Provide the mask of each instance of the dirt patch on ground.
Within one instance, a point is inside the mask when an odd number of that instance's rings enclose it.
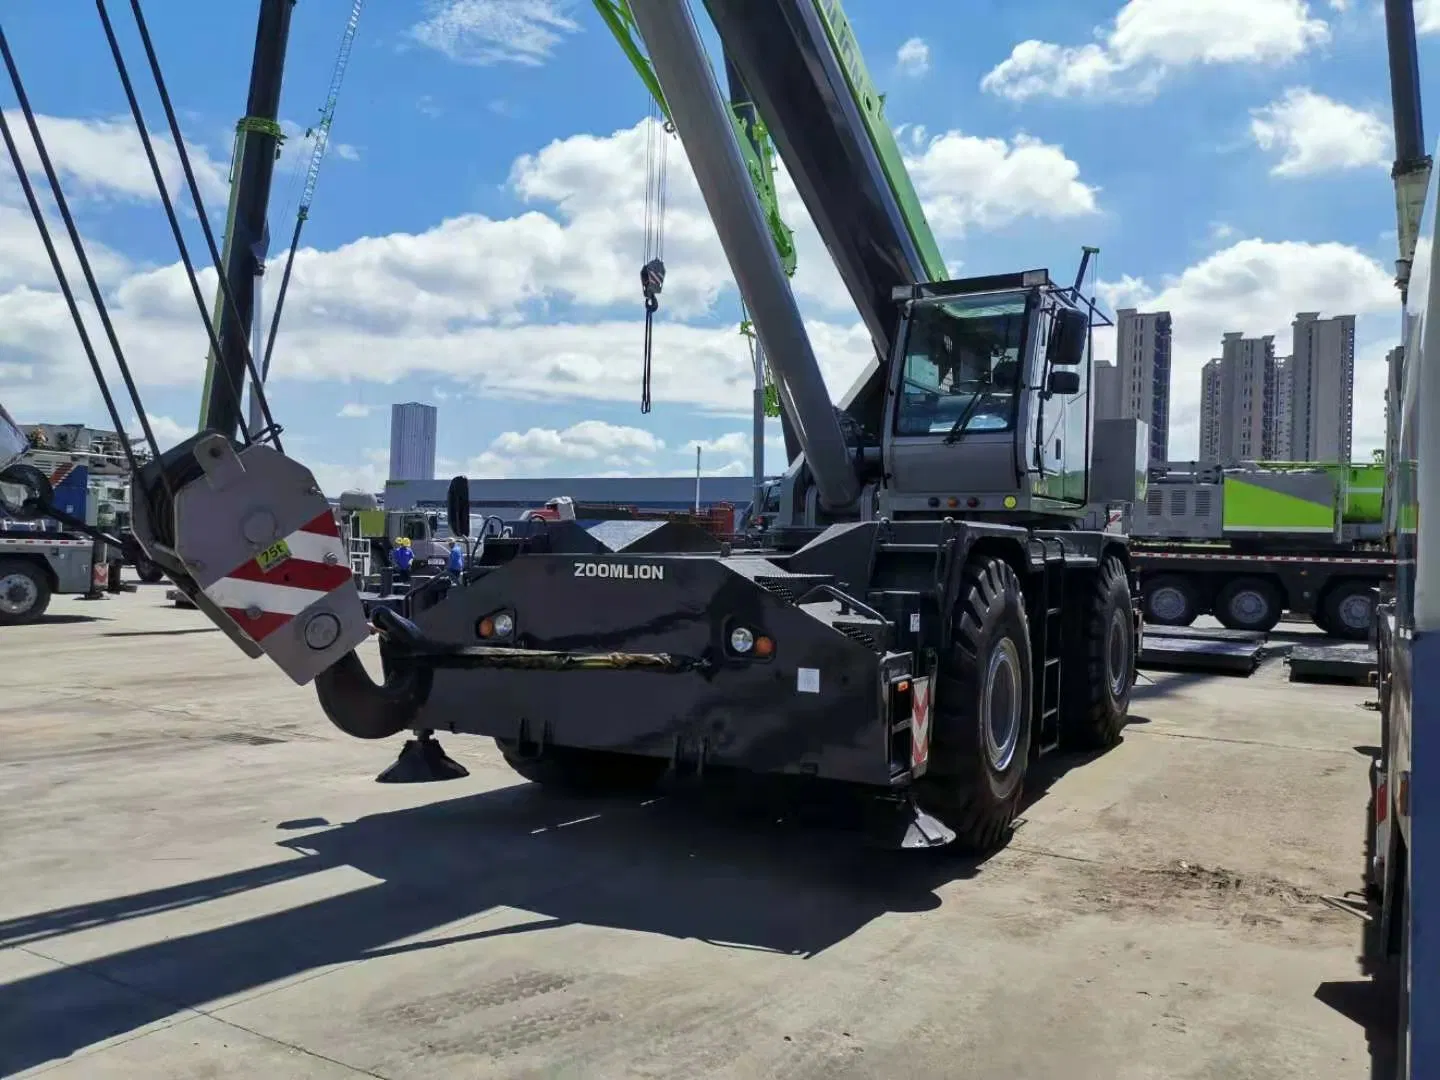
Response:
[[[1354,919],[1325,903],[1320,895],[1287,882],[1262,875],[1243,875],[1221,867],[1211,868],[1182,860],[1168,866],[1139,869],[1086,863],[1083,882],[1071,894],[1072,904],[1096,911],[1117,913],[1137,909],[1159,913],[1185,913],[1230,924],[1279,929],[1292,925],[1302,936],[1317,924],[1352,924]]]

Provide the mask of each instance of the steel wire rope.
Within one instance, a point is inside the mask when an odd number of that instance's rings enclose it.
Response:
[[[151,138],[111,22],[103,0],[97,0],[97,8],[112,56],[153,177],[189,283],[212,347],[218,357],[221,352],[219,337],[207,310],[194,267]],[[241,411],[243,403],[240,399],[243,392],[233,377],[226,380],[237,401],[237,411]],[[241,415],[240,429],[243,440],[247,444],[255,440]],[[179,148],[180,141],[177,137],[177,153],[184,153]]]
[[[130,0],[130,4],[188,188],[217,273],[222,294],[239,326],[238,306],[223,266],[223,260],[208,219],[193,169],[139,0]],[[266,427],[260,434],[268,434],[276,450],[283,453],[279,428],[274,422],[250,347],[242,329],[239,343]],[[236,394],[237,417],[243,434],[248,430],[244,418],[243,387],[236,388],[230,378],[231,388]],[[104,0],[96,0],[99,9],[104,17]],[[221,354],[216,348],[216,366],[220,366]],[[205,321],[214,334],[212,322],[206,314]],[[123,61],[117,54],[117,64],[123,65]]]
[[[338,94],[348,62],[361,10],[361,0],[356,0],[346,26],[332,71],[326,102],[321,111],[321,119],[314,129],[315,144],[305,170],[304,188],[297,202],[296,220],[278,288],[261,366],[262,373],[268,375],[283,309],[304,224],[307,220],[318,180],[319,166],[328,150],[330,129],[338,101]],[[299,173],[297,156],[297,178]]]
[[[91,265],[40,130],[6,36],[0,26],[0,53],[50,187],[55,204],[65,226],[96,309],[152,456],[158,464],[160,456],[159,447]],[[55,272],[118,436],[125,444],[127,462],[138,479],[139,466],[92,342],[84,325],[84,320],[52,241],[44,217],[4,114],[0,109],[0,131]],[[159,469],[162,483],[173,505],[173,492],[163,469]]]

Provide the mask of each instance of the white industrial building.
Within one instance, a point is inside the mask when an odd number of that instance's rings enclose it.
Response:
[[[416,402],[391,405],[389,477],[390,482],[434,479],[437,447],[437,410],[435,406]]]

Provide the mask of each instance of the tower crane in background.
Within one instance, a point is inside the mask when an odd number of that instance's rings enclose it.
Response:
[[[307,138],[313,136],[313,145],[305,176],[291,239],[264,348],[260,374],[262,384],[267,380],[280,319],[301,235],[313,201],[321,164],[326,154],[340,90],[353,45],[365,0],[355,0],[344,28],[325,100],[317,123],[305,133]],[[250,407],[252,429],[259,429],[259,401],[252,388]],[[260,323],[257,291],[256,339],[251,349],[258,352],[261,344],[258,337]]]

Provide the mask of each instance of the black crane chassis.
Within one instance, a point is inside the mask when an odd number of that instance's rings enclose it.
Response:
[[[1123,537],[1075,531],[1037,532],[1014,526],[951,522],[836,524],[793,553],[677,554],[521,553],[413,616],[433,655],[418,655],[392,640],[381,644],[387,678],[417,663],[427,668],[425,700],[406,728],[492,736],[521,756],[538,759],[558,747],[668,760],[675,770],[696,773],[714,765],[761,773],[804,775],[889,789],[904,788],[923,772],[929,712],[937,654],[946,648],[966,560],[987,555],[1009,562],[1025,587],[1032,638],[1043,634],[1047,582],[1093,580],[1102,557],[1114,555],[1129,565]],[[730,638],[738,627],[774,643],[770,656],[737,653]],[[514,623],[507,640],[480,636],[504,614]],[[1036,677],[1058,640],[1034,650]],[[1037,737],[1031,751],[1055,741]]]

